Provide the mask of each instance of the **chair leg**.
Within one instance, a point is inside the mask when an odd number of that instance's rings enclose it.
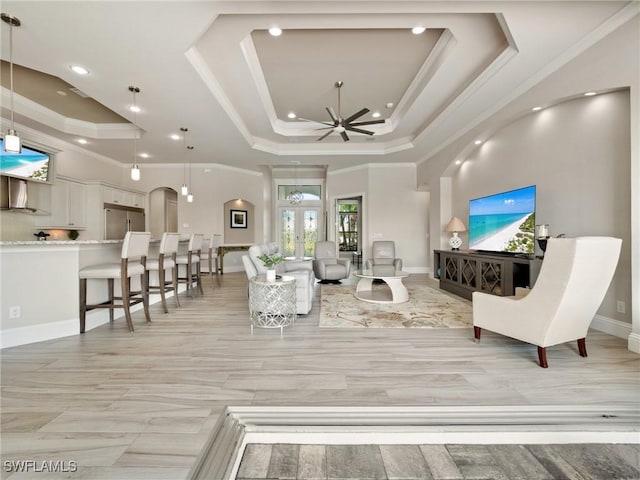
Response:
[[[179,301],[178,292],[178,267],[179,266],[175,265],[172,269],[172,280],[174,292],[174,296],[176,303],[177,307],[181,306]]]
[[[585,344],[586,339],[584,338],[582,338],[577,340],[578,347],[580,356],[585,357],[587,357],[586,342]]]
[[[480,342],[481,334],[481,327],[474,326],[474,337],[475,343],[479,343]]]
[[[108,289],[109,303],[113,306],[115,302],[114,291],[114,279],[108,279]],[[110,307],[109,311],[109,315],[110,323],[114,323],[114,309]]]
[[[193,300],[195,297],[195,295],[192,283],[193,281],[193,277],[192,272],[191,263],[188,263],[186,266],[187,289],[187,291]]]
[[[165,271],[161,265],[158,271],[159,287],[161,298],[162,305],[165,313],[168,313],[166,298],[165,285]],[[147,285],[149,285],[149,279],[147,275]]]
[[[212,255],[209,255],[208,262],[209,276],[211,280],[213,273],[212,269],[213,265],[213,260]]]
[[[79,314],[79,322],[80,334],[85,333],[86,311],[86,301],[87,283],[87,279],[80,279],[79,288],[80,311]]]
[[[151,322],[149,310],[149,294],[148,287],[145,280],[145,273],[140,276],[141,287],[141,291],[143,302],[143,308],[145,316],[147,322]]]
[[[546,348],[538,346],[538,354],[540,365],[543,368],[548,368],[548,365],[546,352]]]
[[[196,265],[196,284],[199,290],[201,295],[204,295],[204,293],[201,280],[201,264],[199,261]]]
[[[122,297],[122,301],[126,319],[130,333],[134,331],[130,310],[130,281],[128,277],[124,276],[121,279]],[[113,309],[110,311],[113,312]]]

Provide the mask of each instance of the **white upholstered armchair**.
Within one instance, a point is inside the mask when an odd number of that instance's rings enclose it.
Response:
[[[310,261],[287,260],[283,263],[276,265],[276,269],[277,273],[289,276],[293,276],[296,280],[296,300],[297,314],[308,314],[312,307],[314,292],[315,278]],[[248,255],[243,255],[242,260],[248,278],[250,279],[256,275],[266,273],[266,268],[263,262],[258,258],[264,254],[273,255],[279,253],[279,246],[274,242],[260,245],[252,245],[248,251]]]
[[[402,259],[396,258],[395,247],[395,241],[374,241],[372,244],[371,258],[366,260],[365,268],[370,269],[376,265],[393,265],[396,270],[402,270]]]
[[[338,257],[335,242],[331,241],[319,241],[315,243],[314,250],[313,268],[315,276],[323,283],[340,283],[341,279],[349,278],[351,262],[349,259],[342,259]]]
[[[607,291],[615,271],[621,248],[621,239],[607,237],[579,237],[575,238],[549,238],[539,277],[531,290],[517,289],[515,297],[500,297],[479,292],[473,292],[473,319],[475,340],[479,342],[482,328],[522,341],[537,345],[540,367],[548,368],[546,351],[547,347],[570,341],[577,340],[579,355],[587,357],[585,339],[589,327]]]

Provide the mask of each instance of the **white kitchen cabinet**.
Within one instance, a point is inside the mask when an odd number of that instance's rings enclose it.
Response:
[[[102,195],[103,203],[107,203],[141,208],[145,208],[145,195],[140,193],[125,190],[114,187],[103,185],[102,188]]]
[[[43,228],[84,229],[86,226],[86,219],[87,215],[86,206],[86,185],[81,183],[59,178],[57,178],[52,188],[51,215],[40,217],[38,221],[38,227]]]

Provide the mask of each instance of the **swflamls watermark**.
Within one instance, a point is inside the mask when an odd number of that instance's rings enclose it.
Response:
[[[18,472],[32,472],[41,473],[45,472],[50,473],[63,473],[76,472],[78,468],[78,462],[73,460],[3,460],[3,467],[4,471],[13,473]]]

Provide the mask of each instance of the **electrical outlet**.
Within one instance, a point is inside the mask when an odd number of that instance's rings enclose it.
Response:
[[[9,308],[9,318],[13,319],[17,319],[20,318],[21,314],[21,307],[19,306],[12,306],[10,307]]]
[[[623,314],[627,313],[626,312],[626,306],[624,301],[617,301],[617,312]]]

